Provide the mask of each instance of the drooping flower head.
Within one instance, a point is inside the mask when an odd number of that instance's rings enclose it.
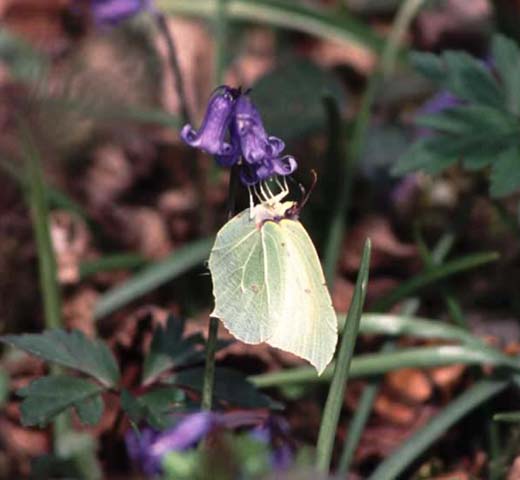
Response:
[[[89,8],[93,19],[97,25],[108,25],[113,26],[141,12],[151,8],[151,4],[152,0],[75,0],[75,5]]]
[[[191,125],[185,125],[181,132],[182,139],[189,145],[200,149],[215,156],[220,166],[230,167],[236,164],[240,165],[240,178],[245,185],[250,186],[274,176],[279,175],[285,176],[294,172],[297,167],[296,161],[292,156],[282,155],[285,145],[281,139],[267,134],[260,115],[247,92],[225,86],[218,88],[210,99],[204,119],[199,130],[195,131]]]

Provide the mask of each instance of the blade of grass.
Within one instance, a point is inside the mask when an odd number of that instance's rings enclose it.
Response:
[[[373,407],[382,380],[381,377],[370,381],[368,386],[365,386],[351,422],[347,429],[347,437],[344,445],[337,472],[339,476],[346,476],[365,427]],[[377,327],[377,320],[383,320],[378,326],[387,329],[386,334],[396,335],[407,334],[421,336],[424,332],[425,323],[420,320],[403,324],[400,320],[413,316],[418,310],[420,305],[419,301],[410,299],[402,307],[398,322],[393,321],[386,315],[379,318],[375,315],[365,317],[365,332],[371,328]],[[448,254],[454,243],[455,235],[450,232],[446,232],[437,243],[431,254],[431,264],[440,264]],[[395,350],[395,340],[387,340],[381,349],[382,353],[390,352]],[[440,329],[438,322],[433,323],[429,322],[429,326],[435,331],[428,331],[435,338],[436,331],[445,335],[444,325]],[[456,331],[454,336],[463,341],[465,337],[461,338],[460,332]],[[370,325],[370,320],[376,320],[376,325]],[[392,331],[387,331],[389,326]]]
[[[368,313],[363,315],[360,329],[361,333],[370,334],[381,334],[393,336],[397,336],[406,335],[418,338],[433,339],[441,339],[459,342],[469,345],[478,346],[487,346],[483,341],[466,330],[437,320],[430,320],[418,317],[412,317],[404,315],[390,314],[374,314]]]
[[[422,273],[403,283],[375,303],[373,307],[373,311],[386,311],[403,299],[412,295],[419,290],[439,280],[486,264],[497,260],[500,255],[496,252],[482,252],[484,253],[471,254],[428,269]]]
[[[135,253],[117,253],[119,254],[107,255],[94,260],[82,262],[79,267],[80,280],[82,280],[98,273],[103,272],[117,270],[124,270],[135,269],[141,267],[147,263],[147,260],[142,255]]]
[[[379,391],[381,381],[381,377],[369,379],[368,383],[363,389],[363,391],[355,410],[354,415],[347,427],[347,437],[345,441],[336,473],[338,477],[342,478],[347,476],[352,460],[373,407],[373,405]],[[419,304],[418,300],[410,299],[403,305],[402,312],[403,316],[412,315],[418,310]],[[388,353],[394,351],[396,347],[394,340],[387,340],[381,349],[381,353]]]
[[[22,119],[18,119],[19,136],[24,158],[27,181],[27,186],[25,190],[30,211],[35,238],[38,257],[40,292],[43,304],[45,328],[58,328],[62,325],[61,306],[61,294],[58,282],[56,262],[49,229],[49,208],[39,153],[29,128]],[[53,421],[53,444],[55,451],[60,443],[60,439],[69,431],[69,417],[63,413]],[[60,367],[52,366],[51,371],[56,374],[61,371]]]
[[[353,297],[346,320],[341,340],[341,344],[337,358],[327,399],[322,415],[316,451],[316,470],[325,474],[329,471],[335,437],[340,414],[344,399],[344,395],[348,378],[349,370],[364,304],[369,272],[371,244],[368,239],[364,247]]]
[[[511,412],[504,412],[493,415],[493,420],[496,421],[505,422],[516,423],[520,423],[520,411],[513,411]]]
[[[227,0],[227,15],[230,20],[241,20],[266,23],[275,26],[288,29],[292,29],[320,37],[341,42],[353,43],[368,48],[376,53],[382,52],[383,40],[373,33],[369,27],[346,13],[339,14],[336,10],[325,11],[321,9],[311,8],[299,2],[289,2],[281,0]],[[217,7],[216,0],[195,0],[188,2],[184,0],[156,0],[157,8],[163,11],[167,14],[196,16],[211,19],[215,18]]]
[[[96,305],[94,312],[94,318],[98,320],[110,314],[145,294],[174,279],[194,267],[201,264],[208,258],[214,239],[215,238],[211,237],[195,241],[185,246],[174,252],[167,258],[157,263],[151,265],[135,275],[121,285],[115,287],[101,296]]]
[[[330,221],[328,236],[324,251],[324,270],[326,279],[333,279],[340,252],[346,226],[346,218],[350,206],[356,165],[362,153],[371,116],[371,112],[381,80],[392,70],[398,55],[398,46],[415,15],[425,0],[406,0],[401,6],[393,22],[389,37],[385,43],[377,66],[370,78],[363,94],[360,107],[345,152],[347,157],[342,161],[343,169],[341,177],[344,183],[340,188],[333,215]]]
[[[379,375],[402,368],[429,368],[454,364],[477,365],[490,365],[512,369],[516,372],[520,371],[520,364],[516,359],[509,357],[490,347],[485,350],[477,349],[473,346],[463,345],[443,345],[432,347],[422,347],[402,349],[387,353],[374,353],[355,356],[352,360],[349,374],[350,378],[358,378]],[[326,383],[331,380],[334,367],[333,363],[318,377],[313,367],[300,367],[294,369],[250,376],[249,380],[259,388],[268,388],[285,385],[304,383]]]
[[[509,382],[504,380],[481,380],[468,389],[454,400],[438,414],[433,417],[428,424],[413,435],[395,452],[379,465],[375,471],[368,480],[391,480],[396,478],[429,447],[436,441],[452,426],[467,414],[480,405],[486,402],[501,392],[508,386]]]
[[[371,412],[380,387],[381,378],[374,378],[369,380],[368,384],[364,388],[358,403],[356,407],[355,414],[348,426],[348,432],[338,466],[337,475],[340,478],[345,478],[348,472],[360,439]],[[391,352],[395,347],[395,342],[386,342],[381,351],[384,353]]]
[[[98,105],[88,104],[84,101],[76,99],[48,97],[38,99],[42,108],[49,108],[68,111],[73,111],[84,116],[106,121],[130,121],[143,124],[155,124],[175,128],[180,128],[182,124],[181,120],[172,114],[158,109],[150,109],[121,105]]]

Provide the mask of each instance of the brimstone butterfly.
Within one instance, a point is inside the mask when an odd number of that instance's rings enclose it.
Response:
[[[264,342],[308,360],[320,375],[333,357],[337,341],[337,319],[325,281],[317,253],[309,236],[302,225],[297,219],[298,207],[295,202],[279,202],[288,193],[284,190],[281,194],[264,197],[262,202],[243,211],[226,223],[218,233],[209,260],[209,268],[212,276],[215,307],[211,315],[220,319],[228,330],[238,339],[246,343],[255,344]]]

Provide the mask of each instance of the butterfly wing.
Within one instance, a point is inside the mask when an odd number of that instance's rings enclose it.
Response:
[[[271,240],[265,237],[257,227],[255,221],[250,219],[249,208],[236,216],[222,227],[218,234],[208,262],[212,277],[215,308],[211,315],[220,319],[228,330],[238,339],[247,343],[261,343],[271,337],[281,316],[278,308],[281,301],[282,292],[278,286],[282,278],[281,265],[275,254],[269,255],[265,253],[274,250]]]
[[[332,359],[337,343],[337,319],[327,287],[319,259],[311,239],[299,221],[284,219],[278,223],[266,222],[262,227],[262,235],[268,240],[263,243],[270,248],[265,251],[268,257],[274,256],[280,264],[282,273],[278,288],[281,293],[280,303],[277,308],[280,314],[272,336],[267,340],[270,345],[288,351],[309,361],[317,370],[320,375]]]

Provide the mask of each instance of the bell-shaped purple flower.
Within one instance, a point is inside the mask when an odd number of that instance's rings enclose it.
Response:
[[[228,131],[234,112],[237,94],[237,90],[224,86],[218,88],[214,93],[209,102],[202,125],[198,131],[188,124],[184,126],[181,132],[181,138],[189,145],[202,150],[219,158],[222,165],[230,166],[238,160],[239,154],[237,145],[232,142],[227,141]]]
[[[88,5],[95,23],[99,25],[111,25],[113,26],[149,8],[151,4],[151,0],[75,0],[76,4]]]
[[[271,159],[278,156],[282,152],[285,147],[284,142],[276,137],[268,136],[258,111],[247,94],[240,96],[237,102],[235,112],[235,119],[236,131],[240,139],[240,143],[243,157],[245,162],[249,164],[256,164],[267,158]]]

